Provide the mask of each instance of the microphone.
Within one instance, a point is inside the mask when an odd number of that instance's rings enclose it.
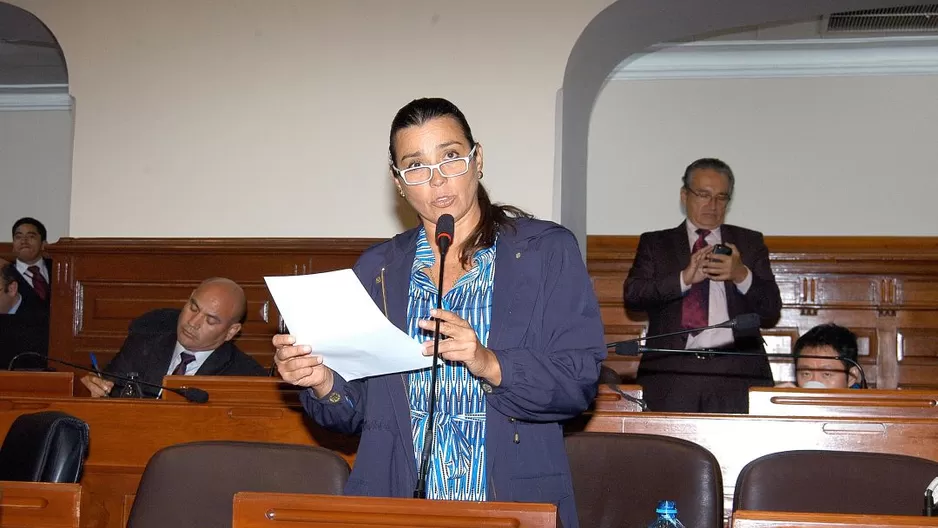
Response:
[[[868,388],[867,381],[863,367],[859,362],[848,357],[842,356],[802,355],[797,356],[786,354],[774,354],[758,352],[738,351],[705,350],[685,349],[667,349],[646,347],[635,344],[634,349],[634,354],[622,354],[625,355],[636,355],[640,353],[652,352],[657,353],[692,354],[706,354],[726,356],[738,356],[761,357],[794,360],[799,358],[812,359],[838,360],[849,363],[852,367],[856,367],[860,374],[860,386],[864,389]]]
[[[615,353],[619,355],[635,355],[639,354],[639,347],[638,342],[648,340],[700,332],[711,329],[722,328],[729,328],[733,329],[735,333],[744,333],[756,330],[760,327],[761,321],[761,317],[755,313],[746,313],[737,316],[724,322],[700,328],[688,329],[684,329],[679,331],[651,336],[640,337],[606,344],[607,348],[615,348]]]
[[[123,376],[107,373],[102,373],[87,367],[51,357],[47,357],[41,354],[34,352],[23,352],[13,357],[8,365],[8,370],[12,370],[16,360],[21,357],[26,356],[32,356],[37,357],[75,368],[81,370],[128,383],[136,383],[150,387],[172,392],[181,396],[190,402],[197,403],[206,403],[209,398],[209,394],[204,390],[194,387],[183,387],[178,389],[166,387],[161,385],[139,380],[133,380]]]
[[[432,447],[435,438],[434,425],[438,376],[437,371],[439,359],[440,320],[436,319],[435,327],[428,416],[423,445],[417,483],[413,494],[414,498],[426,499],[426,484]],[[440,267],[436,310],[442,310],[443,282],[446,255],[453,240],[454,230],[454,217],[449,214],[443,214],[437,219],[435,239],[440,251]]]

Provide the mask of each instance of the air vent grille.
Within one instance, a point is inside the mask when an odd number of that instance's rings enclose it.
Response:
[[[938,4],[928,4],[888,8],[864,10],[831,14],[828,18],[827,32],[919,32],[938,31]]]

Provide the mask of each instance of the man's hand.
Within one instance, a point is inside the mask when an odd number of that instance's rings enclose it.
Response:
[[[684,284],[689,285],[697,284],[708,278],[704,270],[704,265],[708,256],[713,252],[713,246],[708,245],[698,250],[691,255],[690,263],[682,272],[682,277]]]
[[[710,254],[709,259],[703,264],[702,269],[706,276],[712,280],[719,281],[731,280],[736,284],[742,283],[748,276],[749,270],[742,262],[740,253],[735,245],[729,243],[725,244],[733,250],[731,255]]]
[[[81,383],[90,391],[92,397],[96,398],[109,396],[110,392],[113,388],[114,382],[106,380],[96,375],[88,374],[80,379]]]

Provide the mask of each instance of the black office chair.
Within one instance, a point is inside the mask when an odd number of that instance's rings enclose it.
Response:
[[[12,424],[0,448],[0,480],[15,481],[61,483],[78,483],[84,462],[87,455],[89,440],[89,427],[84,421],[56,410],[38,413],[21,415]]]

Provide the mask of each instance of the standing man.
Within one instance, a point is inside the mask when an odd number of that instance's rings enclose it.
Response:
[[[48,347],[48,318],[38,298],[22,295],[19,291],[18,275],[13,264],[6,264],[0,268],[0,369],[6,370],[14,357],[25,352],[34,352],[46,356]],[[19,369],[44,369],[44,360],[29,355],[18,360],[15,366]]]
[[[33,297],[43,305],[47,316],[51,299],[51,278],[52,260],[44,259],[42,255],[47,242],[47,231],[44,225],[38,220],[28,217],[24,217],[15,222],[12,229],[13,241],[13,249],[16,257],[15,266],[18,274],[17,281],[20,285],[19,293],[26,297]]]
[[[628,309],[647,312],[649,321],[648,336],[718,324],[744,313],[758,313],[763,328],[772,327],[779,319],[781,307],[780,293],[769,264],[769,254],[761,233],[723,223],[734,189],[735,179],[731,168],[720,159],[706,158],[692,162],[684,172],[680,198],[687,219],[673,229],[646,233],[641,236],[635,258],[624,287],[625,303]],[[647,346],[655,348],[701,350],[696,354],[646,353],[641,359],[637,382],[643,387],[646,401],[652,411],[747,413],[749,386],[772,386],[772,374],[766,357],[723,356],[713,352],[728,351],[765,352],[759,332],[736,336],[731,329],[714,329],[697,333],[650,340]],[[729,255],[716,254],[713,248],[721,243],[733,252]]]

